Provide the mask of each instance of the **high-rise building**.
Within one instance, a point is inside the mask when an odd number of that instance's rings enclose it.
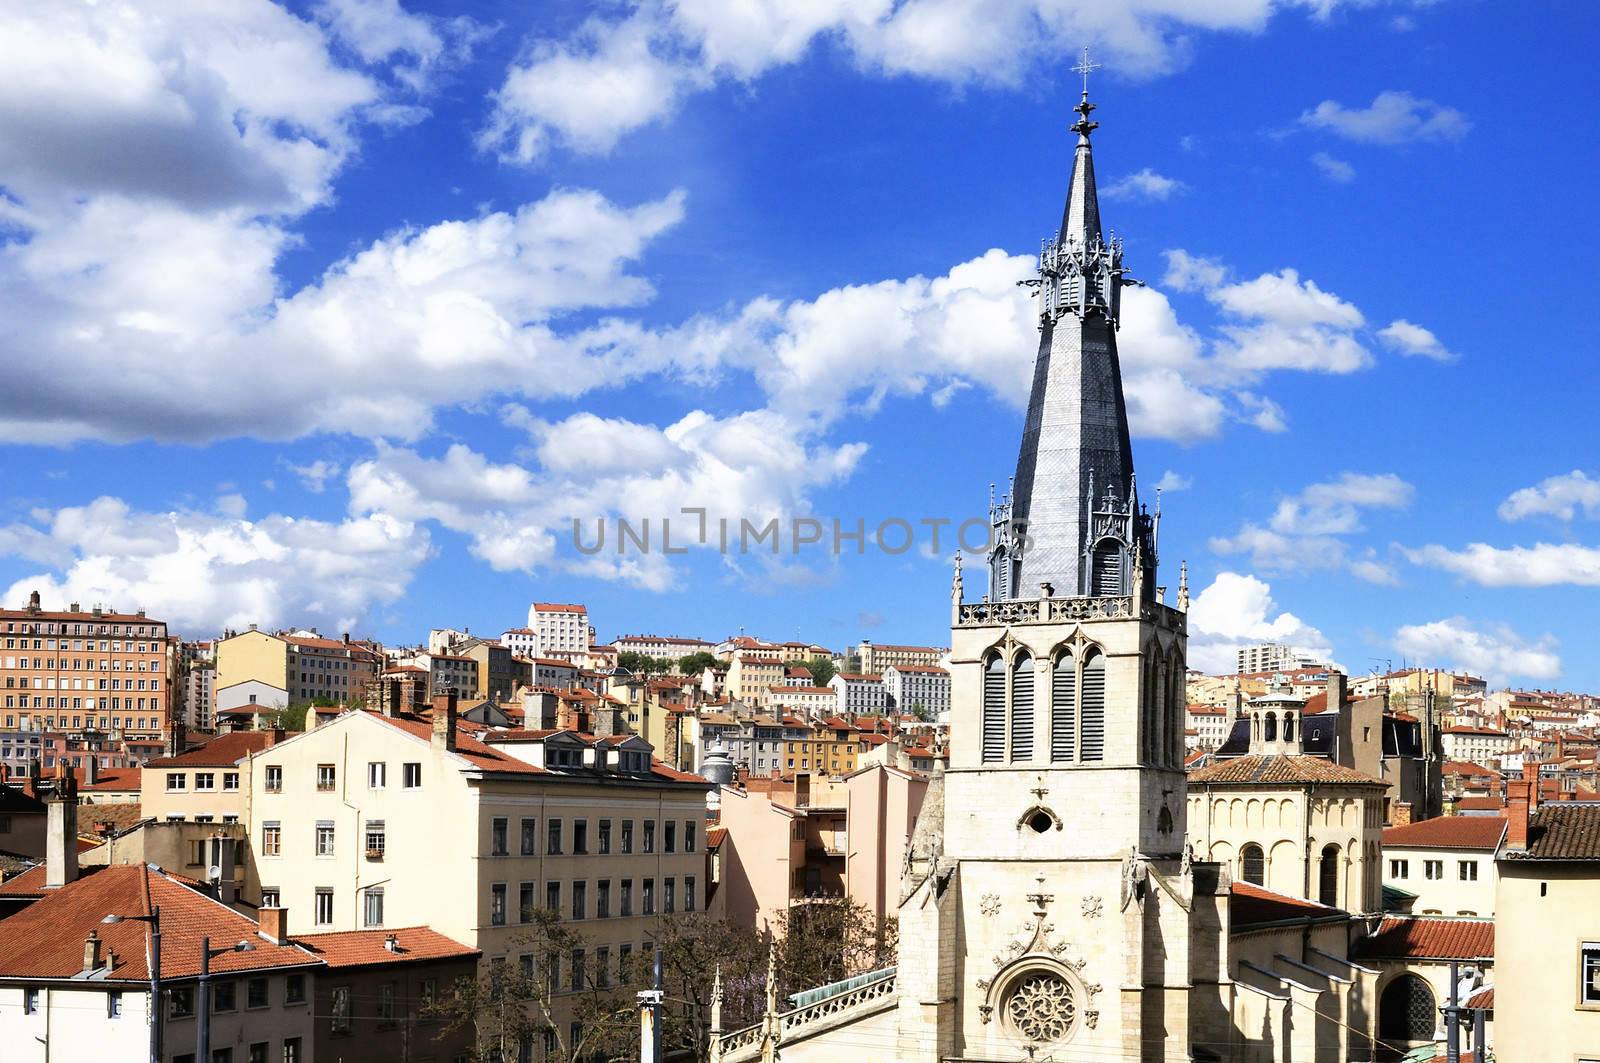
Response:
[[[161,739],[169,732],[172,705],[166,623],[146,616],[143,612],[123,613],[95,606],[87,610],[72,602],[65,611],[46,611],[36,591],[21,609],[0,609],[0,723],[6,730],[78,732],[97,731],[126,738]]]
[[[1315,656],[1287,645],[1272,643],[1258,643],[1241,647],[1236,651],[1237,672],[1242,675],[1270,672],[1317,668],[1323,665]]]

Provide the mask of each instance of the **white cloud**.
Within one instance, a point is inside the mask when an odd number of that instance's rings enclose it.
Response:
[[[672,115],[687,96],[728,80],[750,83],[771,70],[796,62],[821,40],[836,46],[866,72],[887,76],[910,75],[956,84],[1021,85],[1029,72],[1061,65],[1061,56],[1087,44],[1123,75],[1151,76],[1182,67],[1190,53],[1194,30],[1259,32],[1279,7],[1311,8],[1321,15],[1340,5],[1340,0],[1219,0],[1178,4],[1165,0],[768,0],[756,4],[734,0],[644,0],[623,17],[590,19],[567,40],[539,39],[509,67],[483,140],[510,158],[529,163],[543,158],[555,143],[588,153],[606,153],[624,134]]]
[[[1532,546],[1496,547],[1479,541],[1457,550],[1433,544],[1401,551],[1412,563],[1446,570],[1485,587],[1600,586],[1600,549],[1576,544],[1538,543]]]
[[[1337,183],[1348,183],[1354,180],[1356,173],[1355,168],[1350,163],[1332,156],[1325,152],[1319,151],[1311,156],[1312,161],[1319,171],[1327,178]]]
[[[1275,274],[1269,273],[1250,280],[1213,288],[1207,293],[1209,298],[1224,311],[1240,318],[1265,320],[1283,326],[1328,326],[1344,329],[1356,328],[1365,323],[1362,314],[1353,305],[1333,294],[1322,290],[1311,280],[1301,280],[1296,270],[1286,268]]]
[[[1301,115],[1300,122],[1309,127],[1329,130],[1349,140],[1368,143],[1395,144],[1417,141],[1448,141],[1461,139],[1471,130],[1472,124],[1460,111],[1404,92],[1391,90],[1379,93],[1367,108],[1347,108],[1334,100],[1326,100]]]
[[[499,464],[459,443],[435,459],[409,449],[380,445],[374,458],[353,465],[348,478],[352,514],[380,514],[407,521],[434,521],[470,537],[472,553],[500,571],[533,571],[546,565],[660,591],[674,586],[673,550],[721,547],[723,520],[736,543],[743,520],[759,528],[775,517],[785,522],[809,511],[809,491],[850,476],[866,449],[861,443],[831,445],[816,443],[809,428],[768,410],[721,418],[696,410],[664,428],[581,412],[558,422],[545,422],[519,406],[506,411],[505,420],[529,433],[538,465]],[[650,544],[645,551],[619,535],[619,519]],[[703,540],[701,517],[683,513],[684,508],[705,509]]]
[[[429,550],[429,534],[411,523],[384,515],[361,516],[334,523],[275,515],[247,521],[232,503],[219,514],[137,512],[120,499],[104,496],[88,504],[38,515],[38,522],[0,526],[0,553],[15,554],[40,564],[43,571],[17,580],[3,595],[10,603],[37,589],[46,601],[99,603],[130,611],[140,608],[171,623],[177,632],[196,637],[212,636],[227,625],[319,624],[336,631],[358,627],[374,607],[398,601]]]
[[[1124,199],[1129,200],[1164,201],[1187,190],[1187,186],[1182,181],[1159,174],[1148,166],[1105,186],[1100,191],[1101,197],[1112,200]]]
[[[1169,493],[1174,493],[1188,490],[1192,487],[1193,481],[1191,477],[1184,476],[1171,469],[1165,471],[1156,485],[1157,490]]]
[[[1553,516],[1564,521],[1572,521],[1581,507],[1586,517],[1600,516],[1600,480],[1592,479],[1580,470],[1574,470],[1568,473],[1549,477],[1535,485],[1514,491],[1497,509],[1498,514],[1503,520],[1516,521],[1539,515]]]
[[[1163,252],[1167,262],[1167,269],[1163,281],[1165,285],[1181,292],[1204,291],[1221,287],[1227,279],[1228,273],[1226,266],[1217,259],[1194,255],[1182,249],[1173,249]]]
[[[339,475],[342,466],[338,463],[318,458],[304,465],[286,463],[289,470],[295,474],[308,491],[319,494],[323,492],[329,480]]]
[[[393,74],[416,91],[426,88],[430,76],[440,65],[464,61],[470,56],[472,47],[490,32],[467,17],[443,19],[405,11],[397,0],[320,0],[315,15],[341,40],[347,44],[369,65],[404,56],[408,61],[394,65]]]
[[[1397,319],[1377,333],[1391,349],[1399,351],[1403,355],[1424,357],[1439,361],[1453,361],[1457,356],[1446,348],[1430,330],[1402,319]]]
[[[1402,626],[1396,632],[1393,642],[1397,651],[1430,665],[1465,669],[1498,681],[1511,677],[1536,680],[1549,680],[1560,676],[1562,667],[1555,638],[1547,634],[1534,641],[1526,640],[1504,625],[1481,626],[1458,616],[1423,624]]]
[[[1193,599],[1188,616],[1190,626],[1189,661],[1191,666],[1213,673],[1233,673],[1237,668],[1236,650],[1247,644],[1266,641],[1287,644],[1308,654],[1326,659],[1332,656],[1331,647],[1323,634],[1290,612],[1278,612],[1268,584],[1253,576],[1223,571]]]
[[[1210,538],[1208,546],[1220,555],[1248,554],[1253,568],[1271,574],[1347,567],[1348,544],[1343,537],[1362,531],[1361,510],[1407,508],[1415,495],[1412,486],[1393,474],[1362,474],[1345,472],[1337,480],[1309,485],[1300,492],[1281,499],[1266,526],[1246,521],[1235,536]],[[1370,555],[1348,564],[1351,571],[1362,579],[1380,583],[1393,582],[1393,573]]]

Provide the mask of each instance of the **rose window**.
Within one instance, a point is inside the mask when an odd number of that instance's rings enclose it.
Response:
[[[1011,1025],[1023,1036],[1032,1042],[1047,1043],[1062,1040],[1071,1029],[1076,1015],[1076,1008],[1071,987],[1064,979],[1052,973],[1042,972],[1025,976],[1012,991],[1005,1005],[1005,1013]]]

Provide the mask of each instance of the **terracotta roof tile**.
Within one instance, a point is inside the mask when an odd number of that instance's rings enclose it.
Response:
[[[296,935],[293,940],[332,968],[346,968],[431,960],[477,958],[481,951],[455,941],[427,927],[396,928]],[[397,951],[390,951],[386,946],[386,940],[391,934],[397,939]]]
[[[152,768],[183,767],[221,767],[232,766],[249,755],[269,747],[273,733],[266,731],[237,731],[219,735],[202,747],[177,756],[152,760],[145,766]]]
[[[1446,816],[1415,822],[1407,825],[1385,828],[1382,833],[1383,847],[1474,849],[1493,851],[1497,848],[1506,828],[1506,819],[1500,816]]]
[[[1353,954],[1362,958],[1493,960],[1495,923],[1491,920],[1463,919],[1438,917],[1385,917],[1374,934],[1356,941]]]
[[[1600,861],[1600,805],[1577,804],[1568,802],[1559,802],[1541,807],[1529,817],[1528,845],[1525,851],[1509,850],[1502,855],[1505,860]]]
[[[545,770],[494,749],[475,738],[460,733],[458,728],[456,739],[456,754],[467,760],[474,768],[494,772],[518,774],[546,774]],[[427,741],[432,741],[432,722],[426,719],[389,716],[370,710],[359,710],[369,717]]]
[[[1318,757],[1304,756],[1253,754],[1219,761],[1211,765],[1190,771],[1188,778],[1191,784],[1220,785],[1264,784],[1333,783],[1379,786],[1387,785],[1380,780],[1355,770]]]
[[[1479,990],[1468,998],[1464,1006],[1471,1009],[1494,1010],[1494,987],[1488,987]]]
[[[1329,918],[1344,918],[1347,914],[1340,910],[1303,899],[1282,894],[1244,882],[1235,881],[1232,886],[1229,902],[1230,926],[1242,928],[1291,920]]]

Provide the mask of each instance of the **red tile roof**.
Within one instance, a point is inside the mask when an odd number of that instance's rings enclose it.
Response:
[[[1191,784],[1220,785],[1332,783],[1359,785],[1385,786],[1382,780],[1318,757],[1304,756],[1253,754],[1219,761],[1208,766],[1190,771],[1188,778]]]
[[[455,754],[467,760],[472,767],[491,772],[532,775],[547,774],[545,770],[503,753],[466,734],[462,734],[458,727]],[[370,710],[359,710],[366,716],[427,741],[432,739],[432,724],[430,720],[411,717],[389,716]]]
[[[536,602],[533,606],[534,610],[544,612],[586,613],[586,606],[579,604],[543,603]]]
[[[1494,1010],[1494,987],[1488,987],[1480,990],[1470,996],[1465,1003],[1465,1007],[1471,1009]]]
[[[1383,847],[1473,849],[1491,851],[1496,849],[1506,830],[1506,819],[1501,816],[1458,816],[1435,818],[1384,829],[1382,833]]]
[[[1567,802],[1556,802],[1548,805],[1542,805],[1530,816],[1526,850],[1509,850],[1502,855],[1508,860],[1600,861],[1600,806]]]
[[[205,745],[177,756],[152,760],[145,767],[157,768],[178,767],[219,767],[232,766],[250,754],[268,748],[272,739],[272,733],[268,731],[237,731],[219,735]]]
[[[708,848],[714,849],[721,845],[727,836],[728,831],[726,827],[714,827],[708,828],[706,832],[706,843]]]
[[[298,935],[292,939],[332,968],[349,968],[431,960],[474,959],[481,955],[481,951],[455,941],[427,927],[396,928]],[[397,951],[392,951],[385,946],[390,934],[397,938]]]
[[[5,933],[0,936],[0,977],[67,978],[82,972],[84,941],[92,931],[101,939],[103,951],[116,954],[116,965],[108,976],[116,980],[147,981],[147,924],[133,919],[110,925],[101,922],[106,915],[146,915],[159,906],[163,941],[163,978],[180,978],[197,976],[203,937],[210,937],[214,947],[247,940],[254,947],[248,952],[226,952],[212,958],[211,969],[220,974],[316,964],[316,957],[293,945],[278,946],[257,935],[257,922],[200,893],[167,874],[142,864],[105,866],[58,889],[41,891],[38,900],[4,921]]]
[[[1238,929],[1293,920],[1318,919],[1347,919],[1347,912],[1303,899],[1282,894],[1244,882],[1235,881],[1232,886],[1229,902],[1230,925]]]
[[[1494,778],[1500,778],[1500,773],[1478,764],[1468,761],[1446,760],[1441,771],[1445,775],[1459,775]]]
[[[85,771],[81,766],[73,769],[78,782],[79,792],[136,791],[141,788],[141,768],[99,768],[96,781],[92,783],[85,781]]]
[[[1354,955],[1364,958],[1493,960],[1495,923],[1491,920],[1425,917],[1384,917],[1374,935],[1355,941]]]
[[[1455,802],[1457,810],[1462,812],[1491,810],[1498,811],[1505,809],[1506,805],[1504,798],[1500,796],[1465,796]]]

